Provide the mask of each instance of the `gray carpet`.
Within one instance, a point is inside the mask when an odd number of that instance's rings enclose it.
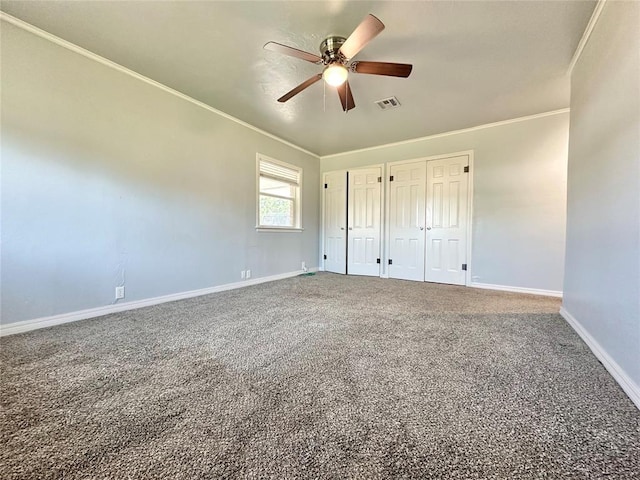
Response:
[[[450,286],[325,274],[317,274],[121,313],[1,339],[0,477],[4,479],[59,478],[71,479],[321,478],[519,478],[637,478],[640,471],[640,413],[558,313],[560,300]]]

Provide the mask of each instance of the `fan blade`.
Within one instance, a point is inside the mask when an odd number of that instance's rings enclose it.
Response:
[[[309,53],[298,49],[274,42],[269,42],[264,45],[264,49],[276,52],[282,54],[302,59],[308,61],[312,63],[322,63],[322,58],[314,54]]]
[[[337,91],[341,102],[343,111],[347,112],[349,110],[355,108],[355,104],[350,85],[348,81],[345,81],[343,84],[337,87]]]
[[[353,62],[352,67],[353,71],[364,74],[382,75],[407,78],[410,74],[412,70],[412,64],[389,63],[385,62],[359,61],[357,62]]]
[[[293,89],[278,99],[278,102],[284,103],[294,96],[318,81],[322,78],[322,74],[317,74],[310,78]]]
[[[341,47],[339,51],[348,59],[352,58],[385,28],[384,24],[377,18],[370,13],[358,26],[347,39]]]

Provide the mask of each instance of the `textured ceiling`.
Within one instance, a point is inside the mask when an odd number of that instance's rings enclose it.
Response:
[[[121,1],[4,1],[1,10],[319,155],[330,154],[415,138],[567,107],[569,103],[568,66],[594,8],[595,1],[400,2],[396,1],[249,2]],[[354,74],[349,78],[357,108],[347,113],[342,112],[336,92],[319,82],[282,105],[276,99],[322,69],[317,65],[262,49],[263,44],[271,40],[317,54],[321,41],[330,34],[347,36],[369,12],[383,20],[387,28],[357,55],[355,59],[411,63],[415,66],[409,79]],[[373,101],[395,95],[402,105],[399,109],[380,111]]]

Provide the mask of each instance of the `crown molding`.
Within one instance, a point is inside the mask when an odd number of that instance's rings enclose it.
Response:
[[[481,125],[427,136],[396,142],[358,149],[324,156],[319,156],[321,160],[353,154],[370,151],[393,147],[444,137],[500,126],[555,115],[567,113],[571,110],[569,108],[565,108],[541,113]]]
[[[56,36],[37,27],[4,12],[0,12],[0,19],[26,31],[75,53],[83,56],[153,86],[211,112],[274,140],[318,159],[321,157],[316,154],[277,136],[212,107],[183,93],[138,73],[123,66],[83,48],[73,43]]]
[[[604,7],[607,1],[608,0],[598,0],[592,15],[589,21],[581,39],[575,51],[566,73],[570,76],[585,47],[587,44]]]

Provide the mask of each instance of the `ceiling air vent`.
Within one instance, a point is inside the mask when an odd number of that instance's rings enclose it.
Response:
[[[396,108],[400,106],[400,104],[396,97],[391,97],[383,99],[373,102],[382,110],[388,110],[394,108]]]

